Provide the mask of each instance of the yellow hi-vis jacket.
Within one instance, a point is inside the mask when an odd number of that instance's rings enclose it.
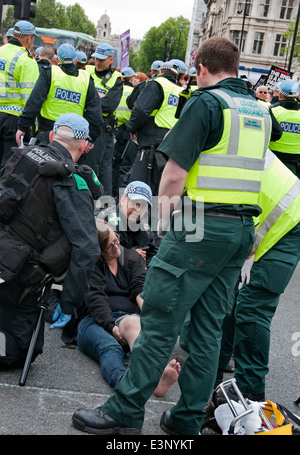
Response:
[[[98,77],[95,72],[95,66],[93,65],[87,65],[86,67],[86,71],[93,77],[96,90],[100,93],[106,95],[110,89],[114,86],[117,80],[117,79],[121,77],[121,73],[117,71],[113,71],[112,75],[110,76],[108,80],[105,80]],[[109,113],[103,113],[103,117],[107,117]]]
[[[118,122],[118,126],[122,125],[128,121],[131,115],[131,111],[128,107],[126,101],[128,96],[132,93],[133,89],[133,87],[128,85],[123,85],[123,90],[121,99],[119,105],[116,110],[116,114]]]
[[[274,142],[270,141],[269,148],[273,151],[284,153],[295,154],[300,155],[300,110],[289,110],[279,105],[272,108],[272,111],[275,117],[280,124],[283,132],[281,138],[277,141]]]
[[[156,110],[151,113],[151,116],[154,116],[154,121],[157,126],[162,128],[171,129],[175,125],[178,120],[175,117],[179,96],[179,94],[183,88],[178,86],[164,77],[157,77],[154,81],[160,84],[163,90],[164,94],[164,99],[160,109]]]
[[[52,64],[51,69],[51,85],[48,94],[47,99],[44,101],[40,112],[42,117],[55,121],[59,116],[67,112],[71,113],[75,113],[82,116],[84,112],[88,87],[90,79],[90,75],[83,70],[79,70],[79,73],[77,77],[71,76],[67,74],[58,66]]]
[[[257,261],[285,235],[300,222],[300,181],[269,149],[266,155],[265,166],[258,203],[263,211],[259,216],[253,219],[256,225],[256,239],[258,247],[255,253],[255,261]]]
[[[36,61],[28,55],[27,50],[23,47],[18,46],[8,43],[0,48],[0,112],[3,112],[17,116],[21,115],[37,79],[39,76],[39,69]]]
[[[218,89],[208,91],[219,100],[223,110],[224,126],[221,139],[217,145],[211,149],[202,151],[198,159],[190,169],[185,185],[188,196],[192,199],[212,203],[245,204],[252,205],[257,203],[264,166],[264,159],[270,138],[271,126],[271,121],[269,113],[261,104],[249,97]]]

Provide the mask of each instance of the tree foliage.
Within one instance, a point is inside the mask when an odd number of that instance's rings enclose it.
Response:
[[[293,20],[290,24],[284,36],[287,40],[288,44],[285,49],[288,53],[290,52],[292,45],[292,43],[294,36],[296,26],[296,22],[297,16],[295,16]],[[293,57],[297,57],[299,62],[300,60],[300,56],[299,51],[300,53],[300,25],[298,24],[297,32],[297,36],[295,38],[295,45],[293,55]]]
[[[73,5],[66,7],[59,2],[52,0],[42,0],[36,4],[36,17],[30,20],[36,27],[47,28],[55,28],[60,29],[80,32],[88,34],[94,37],[96,36],[96,27],[88,18],[85,13],[83,8],[77,3]],[[3,21],[2,26],[4,31],[13,26],[16,21],[14,17],[14,7],[10,7],[8,10],[7,16]]]
[[[152,27],[146,34],[141,46],[139,53],[138,68],[134,68],[146,73],[150,71],[151,64],[155,60],[160,60],[165,61],[173,58],[177,58],[184,61],[187,45],[187,41],[189,32],[190,22],[182,16],[175,18],[170,18],[158,27]],[[182,33],[179,28],[182,24]]]

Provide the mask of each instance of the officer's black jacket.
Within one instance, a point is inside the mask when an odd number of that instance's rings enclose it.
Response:
[[[40,75],[33,89],[29,98],[26,103],[23,113],[19,117],[18,124],[18,128],[22,131],[26,132],[34,123],[36,118],[38,118],[38,122],[39,130],[46,131],[51,131],[53,128],[53,121],[45,118],[40,115],[40,111],[43,103],[47,98],[51,83],[51,65],[47,70],[47,68],[40,72]],[[85,111],[83,116],[89,122],[90,130],[90,136],[93,142],[94,142],[101,132],[101,127],[103,123],[101,105],[100,99],[94,85],[94,81],[91,77],[87,93]],[[64,64],[60,65],[61,69],[67,74],[72,76],[77,77],[79,71],[73,63],[69,64]]]
[[[122,96],[123,90],[123,83],[121,78],[119,77],[112,88],[111,87],[103,99],[102,97],[101,100],[102,114],[108,114],[108,116],[112,115],[117,108],[120,102]],[[110,71],[111,75],[114,71],[110,68],[109,69],[101,72],[95,71],[95,75],[101,79],[105,78],[105,77]]]
[[[158,127],[154,121],[154,117],[150,114],[155,110],[160,109],[164,99],[164,93],[160,84],[153,79],[148,81],[140,95],[135,102],[129,121],[125,123],[128,131],[136,135],[140,147],[148,147],[152,145],[156,146],[161,143],[165,135],[169,130],[165,128]],[[161,77],[165,77],[176,85],[176,77],[171,74],[165,74]]]
[[[44,69],[50,68],[51,64],[49,60],[45,59],[39,59],[37,62],[40,72],[43,68]]]

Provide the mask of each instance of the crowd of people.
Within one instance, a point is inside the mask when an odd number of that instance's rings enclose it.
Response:
[[[286,288],[300,259],[300,138],[299,85],[292,79],[281,81],[271,95],[266,86],[253,87],[249,81],[238,77],[239,50],[225,38],[210,38],[198,49],[193,67],[188,69],[182,60],[154,61],[147,75],[130,68],[114,68],[114,47],[103,41],[89,57],[66,42],[56,49],[48,44],[34,50],[35,26],[21,19],[7,34],[7,43],[0,47],[0,273],[0,332],[5,338],[6,353],[0,357],[0,368],[23,368],[45,294],[53,306],[50,329],[61,329],[70,342],[99,363],[102,375],[113,389],[112,395],[103,406],[92,410],[80,409],[73,414],[73,424],[80,430],[97,434],[139,434],[143,425],[144,406],[152,393],[163,397],[178,379],[181,393],[178,403],[162,415],[160,426],[169,434],[198,434],[206,416],[206,407],[214,387],[221,381],[232,356],[235,362],[235,379],[243,395],[252,400],[265,401],[265,378],[267,374],[271,322],[282,294]],[[31,361],[43,352],[44,326],[43,320]],[[182,364],[171,357],[177,340],[187,356]]]

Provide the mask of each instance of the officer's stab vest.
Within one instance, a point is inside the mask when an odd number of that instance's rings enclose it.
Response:
[[[117,106],[116,114],[118,122],[118,126],[120,126],[127,122],[130,118],[131,114],[131,110],[128,107],[126,101],[128,97],[132,92],[134,87],[127,85],[124,84],[123,89],[122,96],[118,108]]]
[[[90,78],[90,74],[83,70],[79,70],[78,77],[67,75],[59,66],[51,65],[51,85],[48,94],[47,99],[44,101],[40,112],[42,117],[55,121],[61,114],[72,112],[82,116],[85,109],[86,99]]]
[[[276,119],[280,124],[282,128],[282,134],[281,138],[277,141],[274,142],[270,141],[269,148],[273,151],[284,153],[300,155],[300,110],[290,110],[286,109],[280,105],[279,105],[272,108],[272,111]]]
[[[179,95],[182,90],[182,88],[173,83],[164,77],[155,77],[155,82],[159,84],[162,88],[164,93],[164,99],[160,109],[156,110],[151,113],[151,116],[154,116],[154,120],[155,124],[159,127],[168,129],[172,129],[178,120],[175,116],[179,99]]]
[[[253,219],[256,225],[256,238],[258,245],[255,255],[255,261],[257,261],[285,235],[300,222],[300,181],[269,149],[266,154],[265,167],[258,203],[263,210],[259,217]]]
[[[192,200],[211,203],[246,204],[252,205],[257,204],[264,167],[264,159],[270,138],[271,124],[269,112],[251,97],[226,92],[219,89],[208,90],[221,104],[223,112],[224,125],[222,137],[218,144],[211,149],[202,151],[199,157],[190,170],[185,185],[188,195]],[[195,96],[201,96],[201,92],[195,92]]]

